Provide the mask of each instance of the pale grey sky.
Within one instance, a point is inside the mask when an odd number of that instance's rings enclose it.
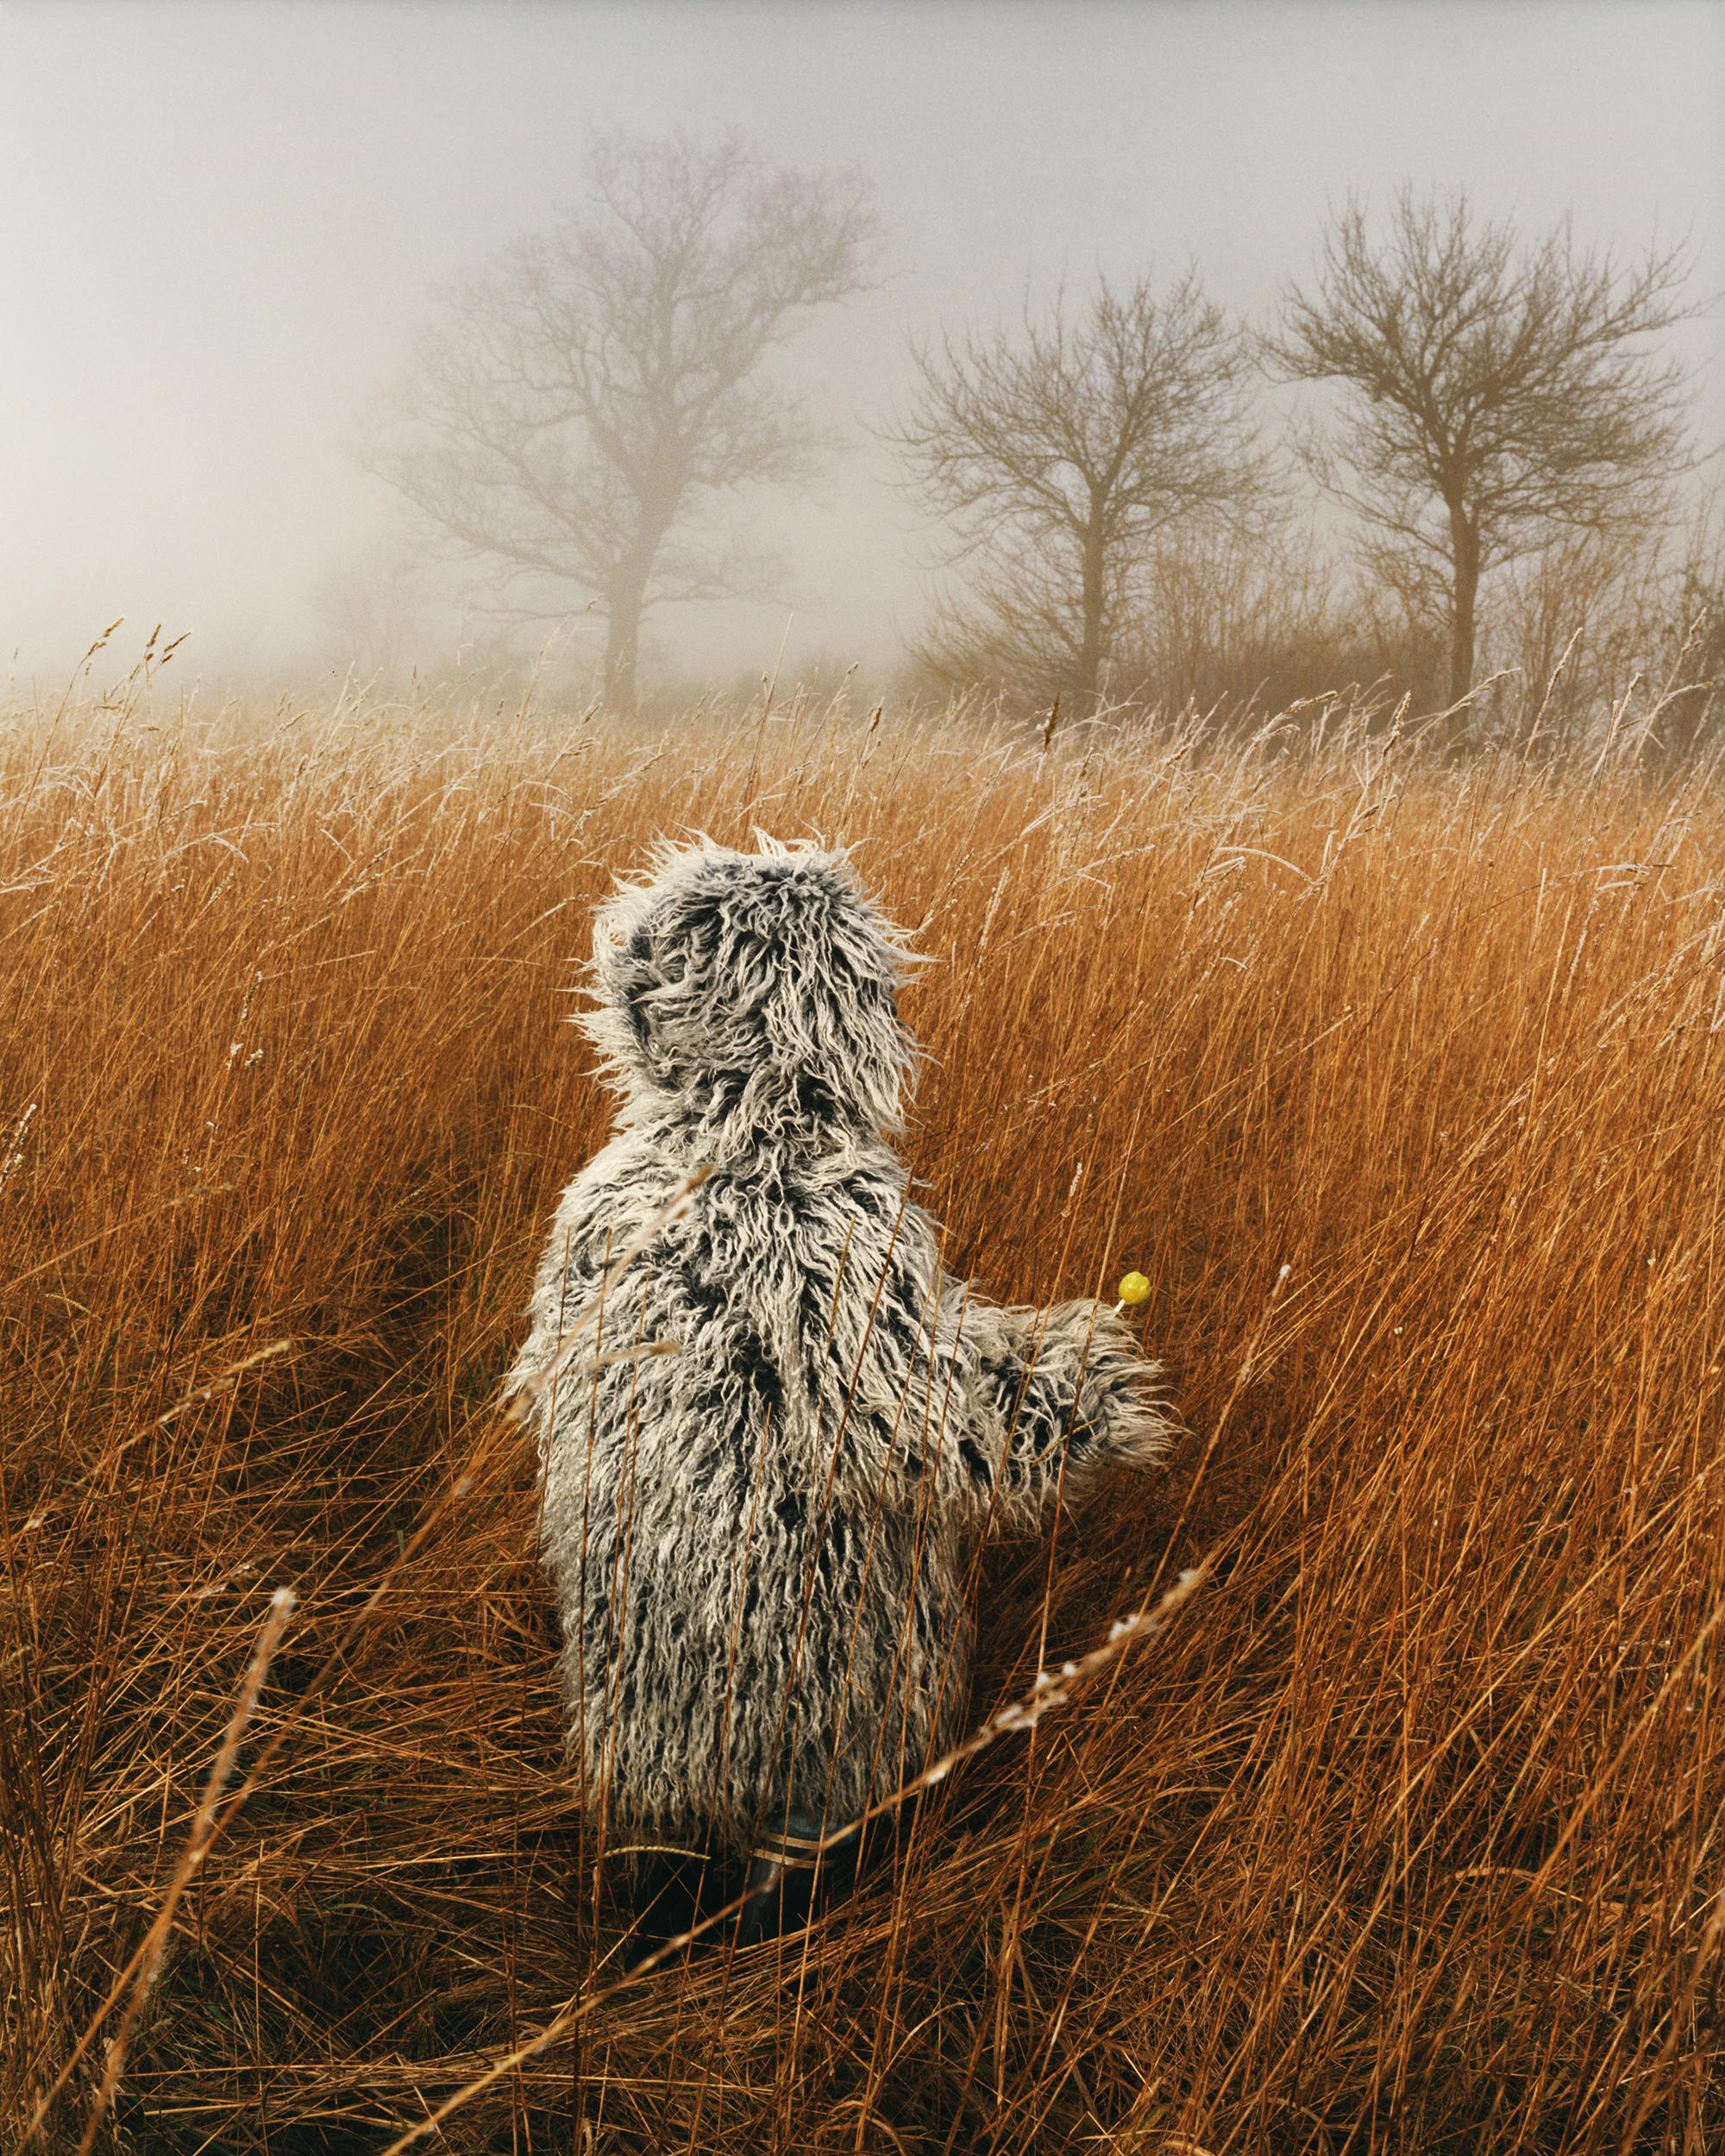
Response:
[[[1195,261],[1215,297],[1261,318],[1283,279],[1308,268],[1328,208],[1353,188],[1382,201],[1402,181],[1468,184],[1484,207],[1540,224],[1571,210],[1583,237],[1695,237],[1700,294],[1725,289],[1725,8],[1714,0],[1264,0],[731,4],[361,3],[352,0],[3,0],[0,6],[0,647],[22,674],[53,673],[114,616],[190,634],[187,672],[267,674],[303,655],[317,632],[307,597],[330,567],[361,557],[390,524],[389,498],[343,454],[362,405],[405,357],[432,285],[550,216],[575,193],[592,130],[746,129],[785,160],[864,166],[892,235],[890,283],[814,326],[794,362],[837,416],[877,417],[900,384],[906,334],[1013,310],[1026,288]],[[814,607],[792,625],[789,651],[888,662],[926,604],[928,534],[890,481],[890,460],[862,435],[817,490],[775,504],[771,520]],[[737,607],[666,623],[667,652],[697,676],[769,665],[787,625],[783,607]],[[1685,333],[1711,441],[1725,436],[1725,307]]]

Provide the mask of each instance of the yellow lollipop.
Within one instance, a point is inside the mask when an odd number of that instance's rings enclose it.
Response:
[[[1151,1292],[1151,1284],[1145,1276],[1133,1269],[1126,1274],[1118,1283],[1118,1300],[1114,1314],[1122,1314],[1129,1308],[1135,1308],[1146,1302]]]

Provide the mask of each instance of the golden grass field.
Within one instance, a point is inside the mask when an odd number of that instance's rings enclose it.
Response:
[[[1725,790],[1713,776],[1436,762],[1419,743],[1339,713],[1224,750],[1153,729],[1054,744],[815,705],[648,735],[425,709],[198,718],[139,699],[9,721],[0,749],[0,1401],[3,1420],[0,2147],[380,2151],[470,2090],[417,2147],[461,2151],[1273,2152],[1709,2151],[1725,2145],[1722,1616],[1725,1613]],[[589,904],[663,831],[745,842],[753,826],[856,842],[862,875],[934,957],[906,1006],[930,1054],[910,1144],[959,1269],[1000,1296],[1051,1300],[1146,1274],[1145,1340],[1170,1363],[1189,1434],[1157,1479],[1123,1478],[1049,1545],[1001,1545],[984,1581],[978,1719],[1208,1557],[1197,1593],[1059,1710],[969,1761],[921,1810],[900,1859],[800,1940],[705,1956],[627,1984],[561,1769],[551,1610],[533,1559],[531,1443],[493,1411],[551,1202],[607,1122],[570,1009]],[[199,1808],[279,1586],[296,1595],[216,1812]]]

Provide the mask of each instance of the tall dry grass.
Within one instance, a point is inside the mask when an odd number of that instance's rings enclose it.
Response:
[[[1434,763],[1346,716],[1209,755],[1148,736],[1028,748],[809,711],[650,740],[421,711],[198,723],[136,704],[11,723],[0,751],[0,1533],[5,1553],[0,1814],[6,1918],[0,2142],[13,2150],[50,2090],[39,2146],[77,2148],[109,2071],[116,2103],[97,2134],[139,2151],[382,2148],[574,2002],[568,2037],[511,2067],[437,2129],[458,2150],[1704,2151],[1725,2133],[1720,1978],[1725,1348],[1725,853],[1716,780]],[[1198,1595],[1066,1708],[972,1760],[920,1813],[899,1860],[800,1942],[700,1959],[619,1990],[615,1927],[561,1777],[550,1612],[531,1557],[531,1458],[491,1410],[550,1200],[605,1123],[579,1037],[561,1024],[589,903],[656,832],[696,825],[735,842],[754,825],[858,840],[866,875],[937,956],[908,1008],[931,1052],[913,1150],[960,1264],[1002,1296],[1055,1297],[1144,1270],[1148,1339],[1174,1363],[1190,1436],[1157,1482],[1128,1481],[1044,1545],[1002,1546],[986,1578],[978,1716],[1212,1552]],[[216,1810],[205,1789],[279,1587],[298,1595]],[[122,2056],[110,2055],[155,1919],[166,1950]]]

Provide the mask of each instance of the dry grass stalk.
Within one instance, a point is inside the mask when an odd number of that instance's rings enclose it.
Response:
[[[85,2156],[94,2144],[117,2086],[130,2035],[158,1974],[178,1906],[214,1839],[216,1804],[231,1771],[243,1732],[253,1714],[275,1651],[292,1612],[296,1600],[291,1589],[279,1588],[272,1596],[269,1613],[260,1632],[182,1853],[158,1912],[134,1959],[136,1965],[123,2011],[106,2051],[102,2074],[87,2122],[78,2143],[78,2156]],[[41,2125],[46,2104],[33,2116],[24,2134],[28,2142]]]
[[[199,1841],[104,2130],[149,2151],[381,2149],[503,2058],[515,2061],[440,2127],[451,2150],[1040,2149],[1697,2151],[1725,2134],[1717,1984],[1722,1756],[1716,1621],[1725,1592],[1720,1203],[1725,1175],[1725,857],[1716,773],[1645,774],[1627,721],[1589,774],[1530,760],[1440,769],[1410,724],[1339,709],[1204,751],[1192,736],[959,736],[797,705],[656,738],[444,714],[18,715],[0,743],[0,1897],[1,2140],[75,2150],[101,2094],[97,2065],[179,1859]],[[557,1021],[591,899],[662,829],[745,842],[753,826],[861,840],[862,867],[934,954],[908,1012],[932,1052],[913,1145],[961,1267],[1004,1296],[1107,1290],[1129,1263],[1150,1278],[1146,1337],[1176,1363],[1189,1438],[1162,1483],[1129,1484],[1044,1550],[1000,1548],[985,1572],[978,1725],[1211,1550],[1202,1615],[1105,1668],[1067,1714],[988,1749],[923,1797],[890,1868],[784,1949],[699,1955],[626,1987],[599,1834],[562,1780],[550,1621],[531,1553],[532,1462],[524,1433],[492,1413],[551,1195],[605,1122],[579,1044]],[[214,1808],[204,1786],[276,1584],[300,1603]],[[530,2041],[568,2000],[588,2002],[563,2043]]]
[[[1202,1583],[1203,1568],[1187,1570],[1151,1610],[1135,1612],[1112,1623],[1103,1643],[1055,1671],[1041,1669],[1028,1693],[995,1710],[971,1735],[856,1818],[820,1837],[808,1850],[812,1858],[834,1852],[873,1823],[895,1814],[923,1793],[937,1787],[958,1766],[1006,1736],[1031,1733],[1046,1713],[1066,1704],[1128,1647],[1162,1629]],[[737,1917],[749,1898],[741,1893],[638,1960],[602,1990],[568,2002],[527,2041],[495,2059],[430,2114],[392,2140],[383,2156],[398,2156],[442,2127],[443,2122],[497,2080],[564,2040],[580,2019],[625,1988],[656,1972]]]

